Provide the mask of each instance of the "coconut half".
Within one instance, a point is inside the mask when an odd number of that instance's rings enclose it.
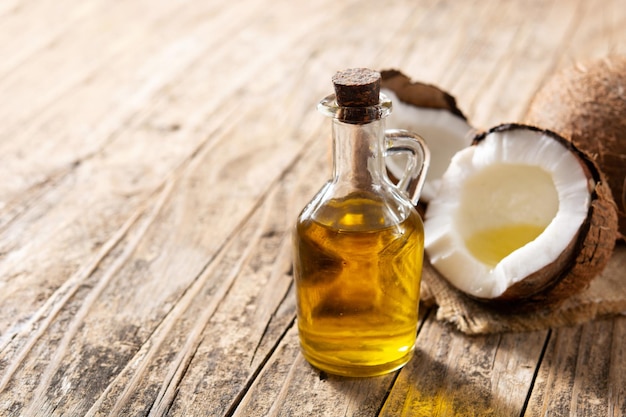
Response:
[[[556,301],[580,291],[604,268],[609,259],[615,243],[614,234],[617,228],[617,216],[610,192],[594,162],[563,138],[552,132],[517,124],[509,124],[496,127],[478,136],[473,145],[458,152],[442,177],[438,193],[429,203],[425,217],[425,249],[430,262],[443,278],[459,290],[477,299],[504,301],[527,299]]]
[[[548,81],[536,94],[526,117],[526,123],[555,131],[566,138],[572,140],[577,147],[591,155],[606,176],[614,198],[618,206],[621,238],[626,240],[626,56],[617,55],[580,63],[564,69],[552,77]]]
[[[454,97],[435,86],[418,82],[412,82],[407,76],[396,70],[386,70],[381,72],[382,79],[380,91],[392,100],[393,110],[387,120],[387,127],[405,129],[419,134],[425,141],[430,151],[431,157],[429,168],[421,195],[422,200],[429,201],[435,194],[441,178],[454,154],[461,149],[469,146],[476,132],[456,105]],[[400,178],[406,165],[406,158],[401,154],[396,154],[387,158],[387,166],[393,177]]]

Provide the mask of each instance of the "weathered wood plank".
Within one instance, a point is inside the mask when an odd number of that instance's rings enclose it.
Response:
[[[580,1],[558,2],[531,1],[529,2],[510,2],[504,7],[498,7],[486,22],[485,27],[480,29],[489,33],[482,33],[464,50],[457,57],[457,67],[454,72],[455,88],[470,92],[471,98],[467,105],[467,110],[477,127],[486,129],[501,123],[522,121],[529,101],[537,88],[554,66],[554,62],[564,44],[570,40],[571,33],[577,29],[580,17]],[[481,60],[493,61],[493,65],[487,69]],[[479,54],[477,59],[473,54]]]
[[[140,349],[94,403],[87,415],[141,415],[146,414],[161,415],[170,409],[173,398],[183,394],[198,395],[194,392],[183,392],[180,383],[184,375],[196,368],[211,371],[202,374],[202,386],[214,387],[208,391],[217,401],[208,401],[200,408],[195,400],[188,403],[198,415],[220,415],[229,407],[228,394],[234,397],[245,385],[247,379],[280,337],[293,318],[294,309],[278,310],[280,303],[291,285],[289,248],[284,246],[284,227],[274,214],[277,200],[270,196],[258,213],[243,224],[239,233],[224,245],[216,256],[182,296]],[[212,381],[228,382],[220,389]],[[207,358],[203,346],[211,348]],[[209,414],[199,412],[208,407]],[[278,327],[270,322],[282,323]],[[190,411],[180,415],[193,415]]]
[[[520,118],[533,92],[551,71],[573,60],[621,50],[626,13],[620,2],[496,2],[392,1],[381,4],[362,2],[267,2],[252,0],[237,3],[133,1],[110,5],[94,0],[73,7],[63,22],[40,23],[63,12],[62,3],[8,1],[0,5],[0,55],[9,57],[0,63],[0,177],[11,179],[0,183],[0,414],[19,415],[380,415],[520,415],[547,335],[543,333],[466,338],[428,317],[419,335],[417,357],[398,374],[372,379],[354,380],[322,375],[305,363],[298,351],[290,273],[289,227],[295,215],[326,177],[329,168],[327,127],[313,109],[316,101],[330,91],[329,78],[335,70],[349,66],[398,67],[415,78],[437,83],[456,94],[462,109],[481,127]],[[526,414],[619,415],[626,413],[623,317],[551,332]]]
[[[225,352],[217,353],[211,342],[218,335],[228,331],[218,327],[221,331],[213,337],[206,337],[179,388],[179,392],[171,408],[174,414],[189,415],[213,415],[219,410],[214,407],[224,404],[224,398],[231,398],[230,410],[237,405],[237,413],[244,415],[263,415],[272,410],[288,415],[305,412],[306,408],[297,412],[299,401],[286,404],[288,412],[281,408],[283,401],[272,402],[273,397],[255,395],[245,396],[243,405],[239,406],[233,397],[233,392],[243,396],[244,391],[237,392],[236,386],[242,383],[241,374],[249,376],[252,371],[248,370],[240,364],[234,363],[230,353],[234,350],[239,351],[242,346],[232,346],[232,349],[224,348]],[[279,193],[291,196],[285,220],[286,234],[289,230],[289,226],[300,209],[327,177],[329,170],[327,155],[328,134],[318,130],[310,141],[312,148],[297,166],[296,185],[291,185],[289,189],[281,189]],[[341,408],[359,410],[363,406],[357,401],[351,405],[335,392],[335,402],[326,404],[322,401],[323,395],[315,405],[319,410],[334,410],[334,404],[343,403]],[[279,361],[283,367],[289,364],[290,356],[284,352],[298,353],[297,344],[279,348],[279,357],[273,355],[271,361]],[[367,399],[371,409],[377,409],[376,398],[380,399],[384,397],[388,385],[379,383],[374,390],[376,395],[362,395],[362,399]],[[247,381],[247,385],[254,382],[255,389],[270,390],[265,384],[276,384],[271,372],[268,377],[272,379],[256,385],[256,379]],[[280,180],[284,187],[293,181],[291,173]],[[285,303],[293,314],[293,295],[290,294]],[[300,364],[300,371],[314,374],[307,364]],[[228,307],[229,315],[239,316],[237,308]],[[217,387],[212,391],[198,389],[207,385]],[[221,325],[232,325],[232,319]],[[244,366],[249,361],[243,357]],[[282,393],[293,399],[292,393],[287,394]],[[230,381],[226,389],[224,381]],[[299,396],[306,395],[306,391],[302,391]],[[262,368],[272,367],[269,363]],[[249,398],[254,398],[251,404]],[[220,326],[219,322],[213,326]],[[357,390],[364,391],[357,386]],[[288,381],[285,390],[289,387]]]
[[[30,119],[47,108],[56,100],[73,88],[76,88],[96,71],[103,71],[131,51],[138,50],[141,44],[150,50],[150,37],[146,35],[160,26],[167,31],[167,17],[177,10],[172,3],[169,8],[165,2],[158,7],[149,7],[149,2],[135,1],[106,7],[102,11],[96,8],[73,25],[56,40],[52,32],[45,47],[21,60],[18,68],[5,74],[0,80],[0,94],[12,97],[12,102],[0,106],[0,117],[6,122],[5,133],[19,132]],[[36,23],[36,13],[20,20],[19,28]],[[184,23],[183,15],[176,19],[169,19],[171,25]],[[52,12],[47,12],[44,18],[54,19]],[[143,19],[135,19],[138,13],[143,13]],[[33,5],[25,5],[24,10],[28,10]],[[6,141],[6,136],[2,136],[2,142]],[[70,8],[69,4],[64,7]]]
[[[0,80],[8,76],[11,72],[16,71],[24,61],[58,41],[64,32],[71,30],[78,24],[80,24],[79,20],[95,14],[106,13],[106,2],[98,1],[93,1],[77,3],[70,1],[50,1],[24,2],[20,5],[18,0],[5,0],[0,5],[0,47],[0,54],[3,58],[0,62]]]
[[[557,67],[570,66],[580,61],[599,58],[613,53],[618,54],[626,54],[626,46],[623,41],[623,30],[626,19],[623,2],[615,0],[606,2],[593,1],[587,2],[581,2],[577,10],[577,23],[570,31],[570,35],[563,45],[561,58]]]
[[[553,330],[537,378],[528,407],[529,415],[590,416],[621,416],[626,414],[625,361],[624,333],[626,328],[626,319],[623,317],[610,320],[601,320],[579,326]]]
[[[291,120],[280,117],[284,109],[275,108],[279,123],[272,126],[240,127],[236,124],[239,118],[232,119],[233,125],[221,132],[222,142],[208,141],[203,152],[191,154],[203,159],[201,164],[195,162],[196,176],[184,186],[184,191],[176,194],[177,201],[185,207],[194,208],[194,216],[211,220],[205,213],[216,215],[220,210],[228,221],[221,223],[217,233],[209,235],[193,221],[184,224],[193,230],[192,234],[184,235],[184,229],[173,235],[169,229],[173,222],[161,220],[156,242],[165,242],[168,247],[179,248],[179,257],[173,255],[176,251],[161,249],[164,253],[171,253],[176,260],[173,264],[165,261],[170,258],[157,256],[153,243],[143,243],[138,246],[144,232],[138,232],[139,239],[121,244],[122,254],[112,251],[110,263],[102,262],[97,271],[88,271],[80,285],[94,285],[93,290],[85,295],[77,293],[60,300],[71,304],[54,313],[61,317],[50,324],[50,330],[64,329],[64,321],[69,321],[70,331],[63,332],[60,348],[52,352],[45,352],[46,346],[55,346],[53,334],[40,334],[42,342],[32,348],[37,355],[30,356],[27,350],[23,365],[25,369],[14,381],[20,382],[11,389],[32,385],[34,381],[22,375],[43,362],[49,361],[42,379],[38,378],[39,385],[30,409],[46,409],[48,393],[54,393],[55,403],[68,407],[63,401],[63,393],[54,378],[57,368],[67,370],[65,363],[69,363],[70,374],[74,372],[82,376],[90,370],[79,366],[86,351],[93,362],[100,355],[111,355],[91,347],[100,345],[90,338],[99,335],[83,334],[79,327],[96,328],[109,325],[108,329],[122,327],[123,317],[110,317],[110,311],[125,311],[141,323],[131,322],[128,326],[135,331],[112,335],[109,344],[123,343],[130,332],[133,339],[128,344],[131,349],[151,332],[151,327],[172,307],[167,307],[186,287],[185,280],[193,279],[199,272],[193,272],[194,265],[201,267],[202,257],[210,257],[211,251],[216,250],[241,220],[241,216],[253,209],[256,201],[264,191],[263,183],[270,184],[290,162],[294,152],[304,145],[294,132],[306,131],[307,123],[299,113],[303,106],[293,106],[291,116],[301,121],[301,125],[291,126]],[[266,107],[266,96],[253,100],[241,116],[252,118]],[[256,86],[260,92],[272,88],[282,81],[280,71]],[[155,256],[158,262],[157,271],[163,269],[168,273],[157,281],[150,281],[151,271],[150,264]],[[133,303],[127,298],[135,296],[140,300],[141,288],[147,293],[160,295],[151,298],[149,303]],[[124,296],[121,300],[110,287],[126,288],[131,282],[137,285],[132,291],[118,290]],[[80,169],[96,170],[101,158],[93,158]],[[144,256],[134,254],[146,245],[150,247],[149,254]],[[7,357],[20,340],[11,340],[11,347],[2,353]],[[202,240],[194,250],[192,235],[199,235]],[[85,396],[82,403],[70,405],[80,408],[88,405],[89,397]],[[291,88],[282,84],[278,91],[291,93]],[[206,189],[214,187],[210,194],[200,192],[202,183]],[[157,214],[148,217],[147,234],[153,223],[148,220]],[[128,277],[128,282],[121,281],[113,276]],[[233,189],[231,180],[237,178],[237,188]],[[77,309],[81,314],[72,316],[72,308]],[[189,204],[197,198],[209,200]],[[78,189],[71,192],[81,195],[85,191]],[[257,138],[271,138],[267,140],[249,141]],[[221,184],[222,192],[217,191],[216,184]],[[26,345],[28,351],[32,345],[28,339]],[[285,42],[282,47],[289,47],[292,42]],[[175,217],[174,225],[183,219]],[[70,351],[70,340],[76,352]],[[295,97],[307,92],[297,91]],[[235,160],[228,159],[228,155],[236,156]],[[241,149],[248,149],[246,154],[241,154]],[[21,337],[33,337],[26,332]],[[286,146],[290,140],[295,146]],[[175,274],[172,280],[167,274]],[[288,63],[295,67],[298,62]],[[90,342],[79,343],[78,339]],[[276,151],[279,142],[282,147]],[[194,254],[190,259],[189,250]],[[129,259],[138,256],[138,260]]]
[[[299,82],[297,78],[286,84],[282,83],[282,71],[297,71],[298,60],[284,62],[290,66],[265,75],[264,68],[292,45],[297,39],[281,41],[282,47],[247,66],[242,74],[236,71],[261,44],[275,37],[276,33],[268,33],[265,37],[248,37],[240,42],[241,56],[228,55],[229,47],[223,47],[197,65],[193,71],[187,71],[182,82],[167,91],[173,96],[182,95],[174,107],[170,100],[157,101],[150,120],[130,125],[124,135],[116,135],[104,152],[94,154],[80,165],[74,166],[50,184],[51,188],[36,200],[37,204],[29,200],[21,201],[27,210],[19,221],[12,224],[0,238],[1,252],[6,254],[0,265],[1,277],[14,283],[9,291],[0,294],[9,321],[18,322],[20,315],[16,313],[20,306],[32,306],[33,300],[47,296],[72,269],[67,262],[93,253],[135,209],[174,169],[206,143],[222,140],[229,141],[228,152],[238,152],[238,148],[260,149],[258,158],[281,158],[280,153],[272,154],[273,147],[280,146],[295,152],[301,144],[294,135],[279,145],[277,141],[289,134],[287,130],[276,132],[282,125],[248,125],[233,132],[246,116],[253,119],[261,112],[266,112],[268,97],[285,94]],[[291,117],[302,121],[303,102],[307,109],[311,105],[309,99],[299,99],[307,90],[299,90],[294,96],[297,104],[292,107]],[[292,126],[283,109],[276,106],[269,111],[277,115],[275,119],[297,131],[301,127]],[[250,89],[254,94],[242,108],[240,97],[242,88]],[[234,168],[221,178],[223,182],[240,180]],[[252,88],[246,86],[247,80],[257,74],[264,74]],[[217,64],[226,71],[207,79]],[[67,247],[68,242],[84,242],[82,246]],[[38,274],[31,268],[48,263]],[[121,127],[111,122],[110,135]],[[50,274],[50,267],[64,268],[56,274]],[[38,251],[37,246],[46,245],[48,252]],[[229,135],[239,135],[239,142],[230,140]],[[248,186],[254,187],[253,178],[248,177]],[[50,251],[55,246],[59,253],[51,256]],[[89,218],[82,217],[85,210],[93,215]],[[289,164],[289,158],[284,158],[284,166]],[[246,192],[242,182],[240,192]],[[22,251],[27,247],[32,248],[27,253]],[[28,256],[27,262],[19,256]],[[46,285],[37,284],[45,279]],[[25,294],[25,299],[15,294]],[[291,142],[296,148],[288,148]]]
[[[416,356],[401,372],[380,415],[390,416],[520,416],[527,394],[530,388],[536,363],[541,355],[546,335],[544,331],[527,334],[509,334],[474,337],[468,337],[432,320],[428,320],[418,335]]]
[[[294,325],[287,334],[278,348],[232,416],[321,416],[325,415],[348,416],[376,416],[387,392],[394,380],[394,374],[369,379],[345,378],[321,373],[310,366],[299,352],[297,334],[297,329]]]
[[[66,334],[62,343],[65,347],[59,351],[61,353],[55,353],[53,358],[49,359],[53,362],[53,367],[48,366],[47,370],[44,376],[43,384],[39,385],[42,387],[46,387],[46,382],[52,382],[51,377],[55,371],[55,367],[61,366],[60,363],[63,359],[66,354],[65,350],[70,346],[68,344],[70,340],[77,342],[86,336],[77,333],[73,335],[70,331],[69,336]],[[136,282],[137,278],[141,279],[141,275],[143,268],[140,270],[133,266],[137,263],[132,261],[123,259],[123,263],[118,265],[119,269],[120,270],[114,269],[114,273],[117,275],[125,276],[124,271],[126,269],[130,269],[131,272],[127,273],[132,275],[129,280],[135,282],[139,286],[139,282]],[[35,392],[35,400],[30,407],[36,409],[41,408],[46,409],[46,398],[47,394],[43,391],[39,390]],[[203,161],[206,162],[204,166],[209,168],[210,172],[206,174],[207,175],[197,175],[201,178],[205,178],[205,180],[203,181],[196,180],[195,182],[203,182],[215,177],[216,176],[209,173],[217,168],[216,167],[222,166],[226,165],[228,161],[221,162],[221,165],[216,163],[209,160],[210,161]],[[80,320],[73,322],[75,323],[72,325],[76,333],[79,325],[80,321],[81,320],[85,320],[85,322],[92,323],[99,320],[95,320],[89,317],[95,314],[91,311],[90,316],[82,315],[82,314],[78,316]],[[241,144],[237,144],[237,143],[231,136],[230,139],[226,144],[226,149],[236,150],[241,147]],[[259,186],[259,178],[254,172],[250,172],[247,176],[251,179],[254,179],[255,183],[250,183],[250,187]],[[89,347],[95,345],[95,341],[93,341],[89,344],[84,342],[82,343],[78,343],[77,346],[83,345],[83,348],[77,347],[77,350],[90,351]],[[220,201],[220,203],[224,204],[224,199],[229,197],[223,195],[221,196],[215,193],[208,198],[213,198]],[[217,152],[213,157],[216,161],[224,158],[224,154],[219,152],[219,148],[213,150]],[[239,185],[242,189],[235,195],[230,195],[231,198],[239,196],[239,193],[244,193],[247,191],[243,188],[240,182]],[[104,291],[106,286],[100,284],[105,281],[100,280],[96,285],[96,287],[100,287],[100,291]],[[76,411],[80,410],[85,404],[73,404],[74,407],[73,410]],[[112,279],[113,273],[106,271],[106,268],[102,267],[105,271],[104,274],[108,277]],[[58,388],[52,388],[47,392],[54,392],[58,397],[59,395]],[[128,388],[122,392],[122,398],[127,398],[129,394],[128,393]],[[100,294],[95,292],[96,295],[88,296],[92,301],[97,299]],[[288,134],[288,131],[282,131],[277,137],[278,140],[284,135]],[[253,162],[247,158],[240,161],[240,164]],[[163,220],[159,222],[164,226],[168,226],[169,222]],[[98,352],[96,351],[91,353],[94,357],[98,357]],[[130,248],[130,252],[126,251],[126,253],[131,253],[137,250],[137,249]],[[114,407],[118,407],[119,404],[123,404],[123,402],[116,402]],[[280,125],[272,127],[276,129],[280,132]],[[255,148],[250,149],[251,154],[255,154]],[[125,268],[124,264],[128,264],[131,266],[129,268]],[[219,236],[214,236],[218,242],[220,241]],[[233,132],[224,132],[227,134],[233,135]],[[147,329],[143,328],[141,329],[144,334]],[[232,189],[225,190],[232,194]],[[131,391],[136,388],[131,384]],[[142,340],[140,335],[136,335],[139,339],[137,340]],[[189,227],[193,227],[195,226],[192,222]],[[268,132],[263,132],[266,134],[262,136],[268,136]],[[114,344],[117,343],[113,340],[109,341]],[[89,370],[82,369],[81,373]],[[27,378],[19,378],[20,382],[21,381]],[[146,402],[140,403],[145,407]],[[256,152],[257,155],[262,155],[262,153]],[[188,273],[183,275],[194,276]],[[185,271],[185,269],[182,269],[177,272]],[[173,237],[169,236],[170,242]],[[38,355],[38,358],[41,359],[41,355]],[[86,398],[82,398],[86,401],[89,400]],[[191,236],[187,236],[188,241]],[[113,303],[109,299],[109,304]],[[135,333],[137,333],[137,328],[135,328]],[[240,198],[238,203],[242,202]],[[80,356],[79,352],[75,354]],[[149,393],[150,389],[145,391]],[[186,258],[187,263],[190,261]],[[120,301],[115,300],[118,304]],[[72,366],[71,360],[69,365]],[[249,133],[249,131],[245,131],[245,133]],[[239,165],[235,164],[235,168]],[[151,293],[154,291],[146,291]],[[84,307],[80,307],[81,311]],[[102,314],[108,314],[108,310],[107,312]],[[105,403],[104,399],[101,403]],[[259,103],[260,106],[264,103]],[[280,112],[280,109],[275,110]],[[73,371],[78,373],[78,370]],[[134,379],[139,381],[139,378]],[[289,122],[286,119],[285,122]],[[94,159],[95,162],[98,159]],[[170,265],[169,268],[173,268]],[[124,334],[119,336],[125,336]],[[116,362],[113,359],[112,362]],[[123,378],[121,382],[124,382]],[[28,385],[28,382],[24,383]],[[249,138],[243,136],[247,139]],[[111,361],[111,358],[108,359]],[[184,196],[188,198],[190,197]],[[187,265],[187,269],[189,268]],[[164,288],[160,288],[161,290]],[[104,297],[105,299],[108,297]],[[157,300],[153,300],[156,302]],[[94,308],[96,311],[98,310]],[[93,396],[93,392],[91,395]]]
[[[0,103],[0,118],[5,122],[0,135],[0,175],[10,177],[14,180],[0,183],[0,200],[2,204],[0,215],[0,230],[24,212],[79,163],[94,156],[127,129],[152,128],[163,133],[180,128],[183,120],[176,124],[144,126],[146,117],[156,104],[171,106],[177,92],[168,90],[169,85],[185,81],[186,69],[201,57],[214,58],[211,73],[215,73],[229,48],[225,41],[235,36],[253,16],[255,0],[251,0],[243,14],[229,8],[222,13],[214,13],[215,5],[206,4],[206,11],[192,5],[178,9],[178,15],[164,5],[159,8],[152,2],[147,7],[151,12],[136,25],[134,16],[142,9],[134,3],[126,13],[114,8],[124,19],[116,24],[116,14],[101,18],[113,27],[125,24],[136,28],[123,37],[117,31],[101,31],[100,17],[97,13],[46,50],[46,54],[39,54],[28,61],[28,67],[17,72],[20,82],[4,80],[3,94],[14,97],[15,101]],[[41,69],[57,66],[41,60],[62,59],[66,56],[73,57],[66,70],[49,74]],[[223,83],[216,100],[230,96],[240,83],[231,90],[229,83]],[[55,87],[41,94],[34,89],[33,82],[46,82]],[[105,46],[100,50],[90,43],[94,32]],[[98,59],[86,60],[82,50],[98,53]],[[12,112],[30,112],[21,119],[13,120]],[[194,105],[206,110],[211,101],[202,100]],[[215,26],[224,26],[219,36],[212,36]],[[49,97],[54,89],[59,90],[60,97]],[[240,58],[232,55],[226,61]],[[37,100],[48,100],[40,106]],[[165,2],[173,8],[175,3]],[[197,85],[204,87],[206,82]]]

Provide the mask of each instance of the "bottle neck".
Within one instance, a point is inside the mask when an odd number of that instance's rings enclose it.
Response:
[[[386,175],[383,152],[383,142],[385,126],[384,119],[380,118],[363,124],[353,124],[342,122],[336,119],[332,120],[333,145],[334,149],[333,158],[333,181],[355,190],[371,190],[380,185]]]

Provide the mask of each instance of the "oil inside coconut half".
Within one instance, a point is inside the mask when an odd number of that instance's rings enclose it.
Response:
[[[511,253],[537,238],[546,228],[558,211],[559,198],[551,174],[540,167],[517,164],[496,164],[486,167],[468,179],[461,198],[462,211],[458,214],[457,223],[467,250],[479,261],[492,268]]]

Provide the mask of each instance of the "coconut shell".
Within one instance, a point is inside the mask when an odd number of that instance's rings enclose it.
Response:
[[[465,116],[457,106],[456,100],[453,96],[434,85],[411,81],[411,79],[401,72],[394,69],[381,71],[382,80],[381,84],[381,88],[386,88],[394,92],[401,101],[419,107],[435,109],[444,109],[461,118],[467,120]]]
[[[555,131],[571,141],[580,149],[591,155],[605,175],[618,209],[619,225],[618,238],[626,240],[626,56],[612,56],[603,59],[586,62],[565,69],[553,76],[536,94],[525,119],[526,123]]]
[[[423,134],[422,127],[432,128],[432,124],[428,127],[434,110],[438,113],[445,113],[455,119],[454,123],[446,124],[436,117],[437,123],[441,123],[440,129],[448,130],[448,136],[454,131],[456,135],[457,143],[452,145],[447,138],[441,139],[435,135],[423,137],[431,150],[441,150],[441,152],[431,152],[430,169],[422,195],[418,205],[425,207],[435,190],[431,186],[431,182],[438,181],[433,173],[437,172],[438,176],[449,163],[448,156],[451,157],[456,150],[469,145],[469,138],[474,135],[474,130],[461,110],[457,107],[456,100],[453,96],[435,85],[414,81],[400,71],[393,69],[381,70],[381,88],[389,90],[395,94],[394,100],[398,99],[398,103],[394,103],[394,108],[405,106],[419,111],[427,110],[423,119],[417,114],[414,123],[396,125],[393,127],[412,130],[419,134]],[[397,183],[399,178],[388,168],[388,175],[392,182]],[[460,131],[456,131],[456,126],[465,125],[467,129]],[[442,148],[447,142],[446,149]]]
[[[590,180],[590,195],[591,199],[587,217],[581,226],[576,236],[562,253],[555,261],[510,287],[499,298],[484,300],[504,306],[508,309],[519,309],[526,310],[549,305],[555,306],[587,288],[591,281],[603,271],[613,252],[618,225],[616,206],[605,178],[595,161],[572,143],[554,132],[520,124],[504,124],[477,136],[474,143],[480,143],[490,132],[518,129],[530,129],[551,137],[561,143],[576,156]]]

